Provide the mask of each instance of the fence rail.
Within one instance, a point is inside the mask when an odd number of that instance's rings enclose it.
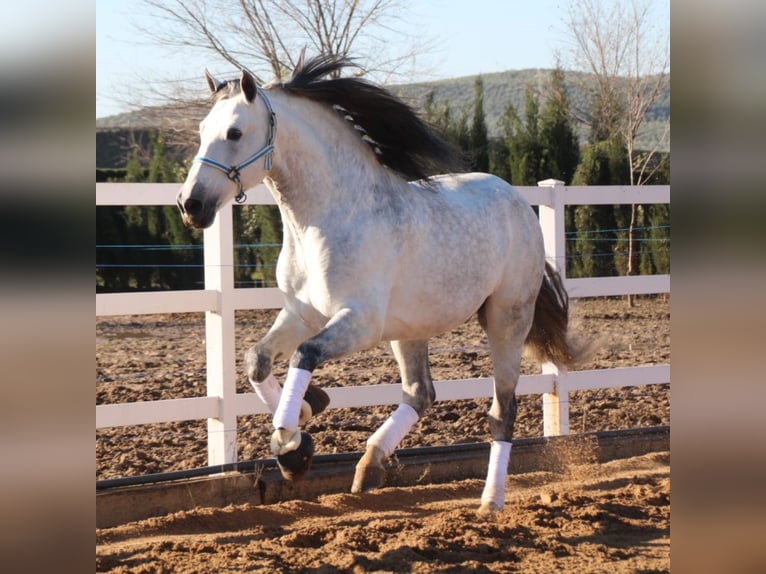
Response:
[[[96,429],[114,427],[187,420],[208,419],[208,465],[232,463],[237,460],[237,416],[269,412],[254,393],[236,393],[234,314],[238,309],[275,309],[283,306],[282,294],[276,288],[235,288],[233,279],[234,249],[232,203],[221,209],[213,225],[204,231],[205,290],[96,294],[96,316],[167,313],[204,312],[206,319],[207,396],[202,397],[101,405],[96,405]],[[531,204],[538,205],[547,258],[556,263],[571,298],[670,292],[670,275],[569,279],[565,278],[565,248],[566,242],[564,210],[566,205],[609,204],[646,204],[670,202],[670,186],[610,186],[568,187],[555,180],[545,180],[536,187],[517,188]],[[657,365],[560,373],[553,364],[544,364],[541,374],[521,376],[517,394],[541,394],[543,399],[544,435],[549,436],[569,434],[569,393],[578,390],[670,383],[670,365]],[[155,206],[174,205],[179,184],[96,183],[96,202],[98,206]],[[401,386],[388,384],[327,389],[333,408],[399,404],[401,397]],[[438,401],[492,397],[492,378],[435,381]],[[247,205],[272,205],[276,203],[264,185],[248,190]]]

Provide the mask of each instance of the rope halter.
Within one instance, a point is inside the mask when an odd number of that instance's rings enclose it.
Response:
[[[272,167],[272,155],[275,149],[274,143],[277,121],[269,99],[264,90],[257,88],[257,94],[261,96],[265,104],[269,114],[269,118],[268,135],[266,143],[262,148],[239,164],[232,165],[228,166],[217,161],[203,156],[197,156],[192,160],[215,168],[223,172],[229,180],[233,181],[238,187],[238,192],[234,199],[237,203],[241,204],[245,202],[247,198],[240,179],[241,171],[264,156],[264,166],[267,171],[270,171]]]

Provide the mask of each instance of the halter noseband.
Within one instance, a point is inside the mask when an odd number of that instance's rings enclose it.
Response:
[[[237,203],[241,204],[245,202],[247,198],[240,179],[241,171],[265,155],[264,166],[268,172],[272,168],[272,157],[275,147],[273,143],[276,131],[276,117],[265,91],[257,87],[257,92],[262,98],[266,106],[269,113],[269,122],[268,135],[266,143],[261,149],[239,164],[228,166],[209,158],[202,156],[196,156],[193,160],[210,166],[220,170],[232,181],[238,186],[238,192],[234,199]]]

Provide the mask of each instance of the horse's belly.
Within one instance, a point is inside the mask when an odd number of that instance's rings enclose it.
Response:
[[[406,296],[393,297],[390,302],[383,332],[383,340],[426,339],[448,331],[468,320],[481,306],[489,295],[489,289],[474,287],[471,291],[460,289],[448,291],[423,290],[415,291]]]
[[[463,315],[451,314],[447,316],[443,315],[439,317],[418,317],[399,315],[390,315],[387,319],[381,339],[385,341],[402,340],[420,340],[432,338],[449,331],[467,321],[477,309]]]

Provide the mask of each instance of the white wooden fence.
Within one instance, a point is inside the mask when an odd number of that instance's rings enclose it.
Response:
[[[102,405],[96,405],[96,429],[112,427],[200,419],[208,420],[208,465],[236,462],[237,458],[237,416],[269,412],[254,393],[236,393],[235,310],[282,308],[282,296],[277,288],[233,288],[234,245],[232,217],[233,205],[229,204],[221,209],[215,223],[204,231],[204,289],[189,291],[96,294],[96,316],[163,313],[206,312],[207,396],[202,397]],[[552,364],[545,364],[541,374],[521,376],[517,394],[542,394],[545,436],[569,434],[569,393],[578,390],[670,383],[670,365],[658,365],[561,373]],[[565,276],[565,240],[564,205],[670,203],[670,186],[610,186],[568,187],[558,180],[545,180],[536,187],[518,188],[531,204],[538,205],[547,256]],[[670,293],[670,275],[565,279],[565,285],[571,298],[634,294]],[[96,183],[97,206],[174,205],[179,184],[140,184]],[[327,389],[331,408],[399,404],[401,397],[400,385],[388,384]],[[435,381],[437,401],[492,397],[492,378]],[[247,204],[275,204],[268,190],[262,185],[248,191]]]

